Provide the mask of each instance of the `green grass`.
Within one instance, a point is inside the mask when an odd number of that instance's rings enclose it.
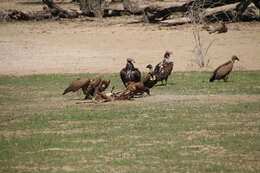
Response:
[[[260,71],[251,71],[247,72],[233,72],[230,77],[230,82],[219,81],[212,83],[207,82],[212,73],[204,72],[184,72],[174,73],[170,79],[167,86],[158,86],[151,90],[152,97],[159,100],[152,100],[148,98],[131,101],[126,101],[98,104],[85,103],[76,105],[80,100],[73,94],[62,96],[62,92],[72,80],[78,77],[94,77],[98,74],[62,75],[37,75],[18,77],[0,76],[0,172],[85,172],[166,172],[212,172],[216,173],[225,172],[243,173],[260,172],[260,90]],[[118,74],[99,74],[103,79],[112,79],[111,86],[118,88],[123,88]],[[155,97],[161,95],[169,96],[170,100]],[[209,96],[218,96],[218,100],[210,100]],[[196,95],[196,99],[191,99]],[[181,99],[171,99],[176,97]]]

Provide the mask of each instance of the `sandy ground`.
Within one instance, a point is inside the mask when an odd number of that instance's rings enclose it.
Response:
[[[102,19],[96,19],[92,21],[85,19],[53,21],[0,23],[0,74],[22,75],[29,74],[64,73],[104,73],[119,72],[121,68],[125,65],[125,59],[132,56],[136,61],[135,66],[144,71],[147,64],[157,64],[162,58],[164,52],[167,50],[173,51],[174,71],[210,70],[230,59],[234,53],[242,60],[234,66],[236,70],[260,70],[260,22],[228,24],[229,32],[222,34],[213,34],[209,35],[206,31],[201,31],[201,36],[202,42],[206,48],[208,44],[214,40],[213,44],[208,51],[209,67],[201,69],[195,64],[194,43],[191,25],[184,25],[176,27],[166,27],[158,25],[144,24],[132,24],[130,23],[141,18],[128,16]],[[41,4],[23,4],[11,1],[4,0],[0,2],[0,6],[7,8],[19,7],[20,10],[25,9],[25,6],[29,6],[33,9],[41,9]]]

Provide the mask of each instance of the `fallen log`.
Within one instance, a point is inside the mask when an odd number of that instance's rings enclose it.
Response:
[[[200,17],[203,18],[200,20],[208,22],[213,22],[221,20],[226,21],[237,21],[238,19],[237,7],[241,4],[239,3],[233,3],[235,4],[230,4],[228,5],[205,9],[204,12],[202,12]],[[189,17],[180,17],[182,18],[178,18],[161,21],[159,22],[165,25],[179,25],[183,24],[190,23],[194,20],[193,19]],[[255,6],[252,4],[246,9],[245,10],[239,18],[239,19],[243,20],[256,19],[258,16],[259,19],[259,14],[257,17],[257,14],[254,15],[254,10],[257,11]],[[248,14],[243,14],[248,12],[246,11],[249,11]]]
[[[144,10],[145,13],[147,20],[148,18],[148,22],[152,23],[161,22],[159,21],[165,20],[174,13],[179,12],[185,13],[189,11],[190,10],[196,10],[199,8],[203,9],[206,8],[212,8],[220,6],[227,4],[232,4],[238,2],[240,2],[240,0],[192,0],[180,5],[171,6],[166,8],[161,8],[157,10],[154,14],[150,15],[146,7]]]
[[[80,11],[66,10],[60,7],[51,0],[42,0],[42,2],[48,6],[44,6],[42,11],[26,12],[16,10],[12,10],[12,9],[1,12],[0,13],[0,21],[6,21],[19,20],[23,21],[36,20],[53,19],[64,18],[76,18],[84,14]]]
[[[80,11],[72,11],[66,10],[60,7],[56,4],[52,1],[54,0],[42,0],[43,3],[47,5],[50,10],[51,14],[56,17],[65,18],[75,18],[80,17],[78,16],[82,15],[82,12]]]
[[[166,20],[159,22],[161,23],[168,26],[180,25],[190,23],[193,21],[188,17],[182,17],[180,18]]]

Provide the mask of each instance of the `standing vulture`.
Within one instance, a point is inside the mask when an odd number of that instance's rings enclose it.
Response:
[[[126,68],[123,68],[120,72],[120,76],[122,81],[126,88],[128,82],[139,82],[141,79],[141,75],[140,71],[136,68],[135,68],[133,64],[134,62],[135,61],[131,58],[127,58],[127,63],[125,67]]]
[[[165,80],[165,85],[167,85],[167,82],[168,78],[171,74],[173,67],[173,63],[174,62],[170,61],[170,58],[172,54],[172,52],[166,51],[164,55],[164,58],[162,62],[158,63],[155,67],[154,72],[155,77],[156,75],[157,81],[161,81],[163,85],[163,80]]]
[[[239,59],[236,55],[232,56],[231,60],[221,65],[217,68],[214,70],[213,74],[210,79],[209,81],[212,82],[214,82],[214,80],[218,80],[223,79],[226,83],[228,79],[228,76],[232,70],[233,66],[233,65],[236,60],[239,61]]]
[[[157,83],[157,79],[155,75],[154,76],[153,66],[150,64],[149,64],[145,67],[149,69],[149,71],[142,80],[144,84],[144,86],[145,86],[149,88],[151,88]]]

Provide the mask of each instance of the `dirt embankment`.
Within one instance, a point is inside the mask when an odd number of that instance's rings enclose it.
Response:
[[[135,58],[136,62],[136,67],[144,71],[147,64],[157,64],[162,58],[164,52],[167,50],[173,51],[174,71],[211,70],[229,59],[234,53],[242,60],[235,67],[236,70],[260,70],[260,61],[259,57],[260,49],[260,22],[228,24],[229,32],[222,34],[213,34],[209,35],[206,31],[201,31],[201,38],[205,49],[209,43],[215,40],[208,53],[209,62],[209,67],[201,69],[195,64],[194,47],[194,42],[191,25],[186,25],[175,27],[163,27],[158,25],[144,24],[129,24],[129,22],[134,21],[141,17],[129,17],[117,17],[94,21],[87,21],[83,19],[76,20],[33,22],[24,22],[6,23],[0,24],[0,74],[22,75],[27,74],[56,73],[104,73],[119,72],[121,68],[125,65],[125,59],[129,57]],[[2,4],[9,2],[5,1]]]

